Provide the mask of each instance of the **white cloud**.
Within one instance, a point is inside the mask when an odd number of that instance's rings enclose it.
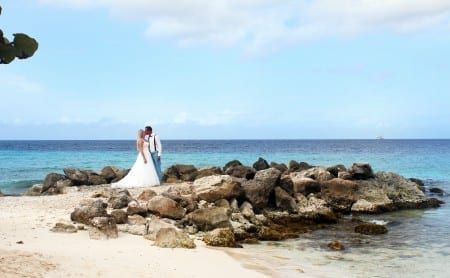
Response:
[[[172,0],[38,0],[41,4],[78,7],[103,7],[111,11],[114,16],[131,19],[143,20],[149,23],[146,34],[154,39],[166,39],[171,40],[182,46],[203,44],[221,46],[243,45],[246,50],[253,51],[272,49],[313,39],[318,39],[329,36],[350,36],[370,32],[386,31],[391,32],[413,32],[433,27],[437,27],[447,31],[450,17],[450,0],[391,0],[387,1],[373,0],[243,0],[188,0],[184,1]]]

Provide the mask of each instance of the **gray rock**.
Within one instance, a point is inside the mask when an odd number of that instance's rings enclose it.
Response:
[[[114,219],[117,225],[118,224],[126,224],[128,221],[128,216],[126,212],[120,209],[116,209],[116,210],[111,211],[111,215]]]
[[[131,215],[138,214],[144,216],[146,215],[148,211],[146,202],[133,200],[134,201],[129,202],[127,206],[127,210],[126,211],[127,215]]]
[[[113,209],[119,209],[127,207],[129,202],[133,201],[133,199],[128,191],[129,190],[124,189],[117,192],[114,191],[112,195],[109,199],[108,202]]]
[[[35,184],[33,185],[27,189],[28,190],[21,195],[25,196],[40,196],[42,191],[43,185],[41,184]]]
[[[223,170],[225,173],[228,169],[229,168],[231,167],[243,165],[239,160],[232,160],[225,164],[224,168],[223,166]]]
[[[156,214],[162,217],[165,217],[173,219],[182,219],[186,213],[186,209],[182,208],[178,203],[171,199],[161,196],[154,196],[147,204],[147,208],[149,212]]]
[[[206,233],[203,237],[203,241],[207,244],[205,245],[220,247],[241,247],[243,246],[238,245],[235,240],[234,234],[230,228],[219,228]]]
[[[89,225],[91,224],[91,219],[95,217],[100,217],[107,216],[107,212],[106,210],[107,204],[103,202],[103,201],[99,199],[94,201],[87,205],[85,205],[75,209],[71,214],[71,220],[77,222]]]
[[[353,164],[348,170],[348,171],[352,176],[353,179],[362,180],[364,180],[374,178],[374,174],[372,169],[369,163],[353,163]]]
[[[90,220],[90,225],[92,225],[88,227],[89,234],[89,238],[98,240],[102,239],[106,239],[117,238],[118,236],[118,230],[117,226],[113,217],[109,217],[107,216],[105,217],[95,217]]]
[[[334,179],[321,183],[321,195],[322,199],[326,201],[334,210],[342,212],[350,212],[352,206],[359,198],[358,189],[358,185],[355,181],[343,180],[338,178],[334,178]]]
[[[212,176],[206,177],[199,179],[194,182],[194,186],[195,192],[199,200],[204,200],[208,202],[214,202],[221,199],[225,199],[229,200],[240,196],[243,191],[240,182],[233,180],[230,176],[226,175],[219,176]]]
[[[45,177],[44,182],[42,187],[41,192],[42,193],[46,192],[50,190],[50,188],[53,188],[54,191],[56,187],[56,183],[59,181],[67,179],[67,177],[61,174],[55,173],[50,173]]]
[[[197,226],[200,230],[204,231],[208,231],[217,228],[225,228],[231,226],[230,220],[231,210],[224,208],[213,207],[211,208],[206,208],[198,209],[191,213],[187,215],[187,220],[189,224],[193,224]]]
[[[65,174],[69,179],[73,181],[74,185],[87,185],[88,183],[88,174],[85,172],[75,168],[64,168],[63,170]]]
[[[157,232],[154,244],[156,246],[164,248],[187,248],[191,249],[196,247],[195,243],[188,235],[173,228],[162,228]]]
[[[259,159],[252,165],[255,170],[258,171],[268,169],[270,167],[267,161],[261,157],[259,157]]]
[[[59,222],[55,224],[55,225],[51,230],[52,232],[63,233],[76,233],[78,230],[78,228],[72,224],[61,223]]]
[[[235,177],[239,178],[252,179],[254,178],[256,171],[255,169],[247,166],[241,165],[238,165],[234,166],[228,167],[226,171],[225,170],[225,174]]]
[[[115,179],[117,175],[113,168],[110,166],[106,166],[101,170],[101,174],[100,174],[108,183]]]
[[[260,210],[266,207],[269,201],[269,195],[273,190],[276,184],[280,180],[281,173],[278,169],[270,168],[269,169],[258,171],[255,176],[253,180],[243,182],[242,186],[244,190],[246,200],[249,200],[255,210]]]
[[[280,187],[275,187],[274,192],[275,190],[275,198],[276,206],[281,209],[284,210],[291,212],[295,212],[296,210],[296,203],[294,198],[292,197],[285,191]]]
[[[307,177],[306,177],[301,173],[303,172],[295,172],[290,174],[290,178],[293,184],[293,192],[296,193],[301,193],[306,196],[310,194],[311,193],[315,193],[320,192],[321,188],[319,182],[311,178]]]

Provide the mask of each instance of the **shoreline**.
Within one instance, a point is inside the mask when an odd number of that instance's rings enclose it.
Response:
[[[53,232],[49,230],[58,222],[70,223],[70,212],[84,199],[88,199],[92,193],[106,186],[91,186],[78,189],[70,188],[68,193],[57,195],[33,197],[29,196],[5,197],[0,198],[0,220],[2,224],[0,230],[0,247],[1,253],[0,272],[5,273],[5,277],[30,276],[43,277],[72,277],[87,276],[108,277],[120,275],[143,277],[161,276],[166,277],[220,277],[226,270],[226,276],[243,275],[247,277],[269,277],[275,275],[266,267],[247,261],[243,261],[219,248],[208,247],[201,241],[196,239],[197,249],[171,249],[152,246],[152,242],[138,236],[120,232],[118,239],[102,240],[91,240],[86,230],[71,234]],[[151,188],[157,191],[167,188],[169,184]]]

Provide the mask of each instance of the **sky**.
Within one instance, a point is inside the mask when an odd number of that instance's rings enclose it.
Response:
[[[33,57],[0,66],[0,140],[79,139],[135,139],[138,130],[149,124],[163,139],[373,139],[380,135],[386,138],[450,138],[450,0],[440,0],[183,0],[11,0],[1,2],[0,28],[6,37],[11,39],[14,33],[26,33],[39,41],[39,48]]]

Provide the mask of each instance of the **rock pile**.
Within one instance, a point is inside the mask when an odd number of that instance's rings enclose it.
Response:
[[[440,206],[441,201],[426,197],[417,181],[407,179],[397,174],[389,172],[374,173],[369,163],[355,163],[348,169],[342,165],[327,167],[319,167],[293,161],[287,166],[283,164],[268,163],[261,158],[250,167],[242,165],[239,161],[231,161],[222,168],[215,167],[198,169],[191,165],[173,165],[164,172],[164,181],[172,183],[165,191],[159,194],[150,189],[144,190],[135,198],[126,190],[112,189],[108,188],[93,195],[91,202],[83,204],[71,214],[71,219],[76,222],[83,223],[94,229],[90,234],[93,238],[115,238],[118,231],[141,235],[155,242],[159,246],[192,248],[196,246],[189,235],[194,235],[204,240],[206,244],[215,246],[238,247],[240,242],[256,242],[260,240],[279,240],[296,237],[301,233],[320,228],[325,224],[338,222],[341,214],[352,213],[379,213],[408,208],[428,208]],[[66,174],[64,180],[72,182],[77,178],[78,184],[94,180],[77,172],[64,171]],[[384,228],[368,226],[360,226],[356,230],[363,233],[378,233],[385,232]],[[111,175],[106,179],[102,173],[99,178],[103,178],[108,182],[118,177]]]

